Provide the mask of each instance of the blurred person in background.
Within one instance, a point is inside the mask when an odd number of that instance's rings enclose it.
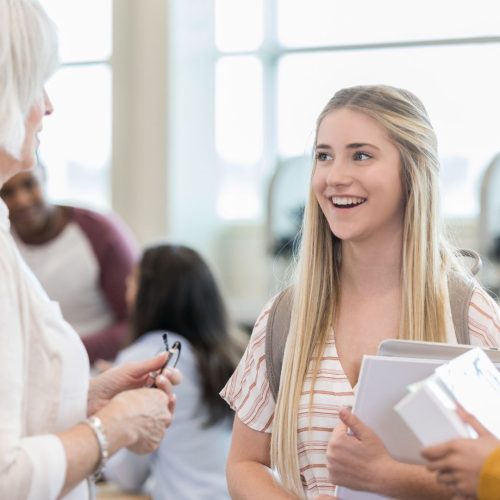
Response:
[[[132,318],[133,343],[118,355],[117,364],[140,361],[155,355],[162,344],[162,332],[168,332],[169,344],[180,340],[182,348],[178,366],[183,375],[183,382],[176,392],[177,402],[175,418],[158,450],[149,456],[139,456],[124,449],[111,459],[105,471],[106,478],[129,490],[141,490],[149,476],[152,480],[152,495],[155,500],[220,500],[229,498],[225,476],[225,463],[230,444],[233,413],[218,394],[237,365],[245,347],[247,337],[230,326],[221,294],[209,267],[197,252],[185,246],[162,244],[146,250],[128,282],[127,296]]]
[[[80,335],[92,364],[98,359],[112,360],[123,346],[127,328],[125,296],[125,282],[138,254],[135,242],[130,232],[116,216],[102,214],[82,208],[50,204],[45,192],[46,167],[39,162],[34,169],[21,172],[5,182],[0,191],[0,195],[9,210],[12,234],[24,259],[51,298],[59,303],[64,317]]]

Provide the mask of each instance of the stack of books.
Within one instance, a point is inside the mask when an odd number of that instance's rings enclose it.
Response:
[[[492,349],[481,349],[463,345],[449,345],[436,343],[396,340],[386,340],[380,346],[376,356],[364,356],[357,386],[353,412],[380,437],[392,457],[401,462],[420,464],[426,463],[421,455],[422,448],[457,437],[473,437],[475,433],[461,421],[456,412],[457,402],[477,417],[484,425],[500,438],[500,379],[498,370],[500,366],[500,351]],[[387,497],[367,492],[355,491],[345,487],[338,487],[336,494],[342,500],[381,500]]]

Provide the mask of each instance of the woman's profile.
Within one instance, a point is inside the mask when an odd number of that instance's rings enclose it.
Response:
[[[4,202],[0,202],[0,498],[39,499],[67,498],[85,500],[93,497],[90,481],[100,475],[107,458],[122,448],[132,449],[141,454],[155,450],[171,421],[175,405],[172,386],[180,381],[180,373],[173,371],[160,373],[153,379],[149,373],[160,369],[167,359],[165,354],[137,363],[130,363],[93,378],[89,377],[89,360],[79,336],[64,319],[57,303],[51,301],[22,259],[10,232],[9,211]],[[44,88],[45,82],[57,66],[57,43],[55,27],[37,0],[0,0],[0,187],[14,175],[32,169],[35,165],[38,137],[44,117],[53,113],[53,106]],[[154,382],[157,388],[145,388],[147,382]]]

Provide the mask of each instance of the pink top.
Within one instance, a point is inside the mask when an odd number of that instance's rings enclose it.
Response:
[[[306,498],[313,498],[318,495],[335,495],[335,486],[329,479],[326,467],[326,449],[332,431],[339,421],[338,412],[343,406],[352,406],[354,402],[354,392],[340,363],[332,330],[331,334],[322,357],[314,391],[312,423],[312,431],[308,432],[309,418],[309,397],[311,373],[306,378],[303,394],[299,403],[298,440],[299,468]],[[254,430],[271,433],[272,429],[275,404],[268,382],[265,359],[265,339],[267,320],[272,300],[266,306],[256,322],[250,342],[244,355],[236,370],[220,394],[236,412],[240,420]],[[471,346],[496,347],[500,345],[500,311],[497,304],[481,288],[474,290],[469,310],[469,325]]]

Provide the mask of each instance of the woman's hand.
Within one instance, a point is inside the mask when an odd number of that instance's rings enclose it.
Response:
[[[483,464],[486,459],[494,450],[500,446],[500,441],[485,428],[480,423],[475,417],[460,408],[458,412],[463,421],[471,426],[478,434],[478,439],[456,439],[436,446],[425,448],[422,452],[423,457],[429,460],[428,470],[437,472],[438,481],[452,489],[457,496],[475,498],[479,482],[480,475]]]
[[[331,481],[335,484],[345,486],[353,489],[378,492],[379,486],[385,474],[391,470],[391,465],[396,462],[388,453],[379,437],[347,408],[343,408],[339,413],[341,421],[335,428],[329,441],[327,451],[327,466]],[[348,433],[349,428],[353,434]]]
[[[167,361],[168,354],[165,352],[155,357],[145,361],[129,363],[110,369],[99,375],[93,378],[90,382],[88,397],[88,415],[91,415],[103,407],[115,396],[121,392],[154,384],[169,396],[170,401],[173,397],[172,387],[181,382],[182,377],[179,371],[173,368],[166,368],[161,374],[155,375]]]
[[[155,388],[143,388],[122,392],[117,395],[103,408],[96,414],[102,419],[106,434],[114,434],[117,438],[110,440],[117,444],[117,449],[125,447],[138,454],[151,453],[157,449],[164,435],[166,428],[171,424],[175,401],[170,401],[168,396],[163,390]]]

